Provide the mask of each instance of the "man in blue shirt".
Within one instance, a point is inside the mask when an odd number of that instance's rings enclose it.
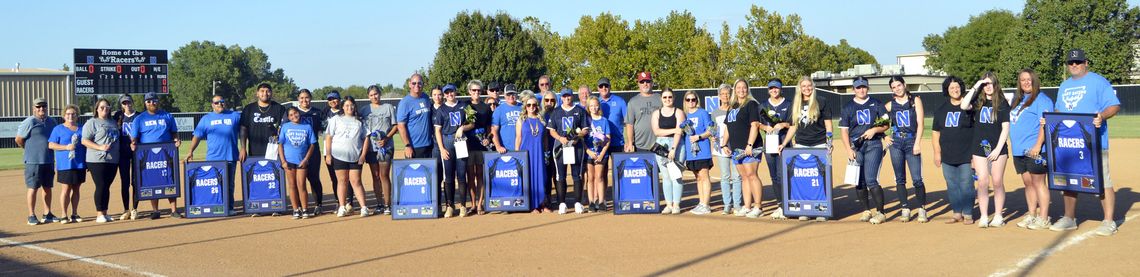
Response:
[[[404,143],[404,153],[406,158],[429,158],[431,153],[432,138],[431,131],[431,113],[432,105],[427,95],[421,92],[424,85],[422,77],[419,73],[415,73],[409,78],[408,85],[410,89],[409,95],[400,100],[398,104],[396,117],[398,130]]]
[[[604,117],[610,122],[611,138],[609,152],[617,152],[624,148],[624,141],[623,128],[626,112],[626,102],[622,97],[614,96],[611,92],[611,84],[608,78],[602,77],[597,84],[599,95],[599,101],[602,105],[600,106]]]
[[[504,153],[510,150],[515,150],[516,129],[521,110],[521,106],[518,102],[518,93],[516,87],[512,84],[505,85],[505,102],[501,103],[495,110],[492,117],[492,123],[491,132],[493,136],[495,148],[500,153]]]
[[[54,156],[48,149],[48,137],[57,124],[53,119],[47,116],[47,101],[43,98],[35,98],[33,102],[33,116],[27,117],[18,127],[15,137],[16,144],[24,149],[24,158],[25,170],[24,175],[27,192],[27,206],[29,213],[27,224],[36,225],[40,223],[54,223],[57,219],[51,212],[51,204],[54,173]],[[42,189],[46,212],[42,222],[38,220],[35,214],[35,209],[37,189]]]
[[[199,144],[200,140],[206,140],[207,146],[206,161],[227,161],[227,169],[228,181],[225,185],[229,196],[229,205],[232,210],[234,198],[234,179],[236,163],[238,158],[237,139],[240,114],[227,109],[227,103],[222,96],[214,96],[212,100],[213,113],[208,113],[200,119],[193,132],[193,138],[185,162],[192,162],[194,155],[194,151]]]
[[[1109,142],[1107,134],[1108,128],[1107,120],[1115,116],[1120,109],[1120,102],[1109,81],[1097,73],[1089,72],[1089,63],[1082,49],[1073,49],[1066,53],[1066,67],[1071,76],[1062,82],[1058,90],[1054,108],[1056,112],[1074,113],[1097,114],[1093,122],[1100,135],[1101,145],[1101,162],[1103,177],[1104,194],[1099,196],[1104,214],[1104,220],[1096,231],[1097,235],[1108,236],[1113,234],[1118,230],[1114,218],[1115,193],[1109,172]],[[1077,200],[1077,192],[1064,192],[1064,216],[1049,228],[1054,231],[1075,230],[1077,226],[1075,219],[1075,207]]]
[[[137,151],[138,144],[152,143],[173,142],[176,148],[180,146],[180,141],[177,135],[177,128],[173,116],[167,112],[161,109],[159,99],[155,93],[150,92],[145,94],[145,103],[146,111],[138,115],[132,123],[131,137],[132,141],[131,146],[132,151]],[[171,217],[176,218],[181,218],[181,216],[177,211],[176,198],[168,198],[171,208]],[[151,219],[157,219],[161,216],[158,210],[158,200],[154,199],[150,201],[154,211],[150,216]],[[140,184],[143,180],[139,180]]]

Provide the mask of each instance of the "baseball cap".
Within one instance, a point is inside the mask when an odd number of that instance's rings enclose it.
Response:
[[[153,92],[149,92],[145,94],[144,99],[146,101],[154,100],[158,100],[157,94]]]
[[[1067,57],[1066,62],[1077,61],[1082,61],[1082,62],[1087,60],[1085,53],[1082,49],[1076,48],[1069,51]]]
[[[457,87],[455,85],[451,84],[447,84],[440,90],[444,93],[446,93],[449,91],[456,91],[457,89]]]
[[[496,81],[493,81],[489,84],[488,89],[489,90],[502,91],[503,89],[503,88],[502,84]]]
[[[574,94],[572,90],[568,88],[564,88],[560,91],[559,95],[564,97],[565,96],[573,96]]]
[[[515,85],[513,84],[506,84],[504,90],[505,94],[509,94],[507,95],[514,94],[518,94],[518,92]]]
[[[861,76],[854,79],[853,84],[853,88],[857,88],[861,86],[864,87],[869,87],[869,83],[867,79],[864,77],[862,77]]]
[[[47,103],[47,102],[44,97],[43,99],[42,97],[40,98],[35,98],[32,102],[33,106],[40,105],[38,104],[42,104],[46,105]]]
[[[341,98],[339,92],[334,90],[334,91],[329,92],[326,96],[326,100],[331,100],[335,99],[336,100],[340,100]]]
[[[123,95],[119,97],[118,102],[121,103],[126,102],[128,101],[133,102],[133,98],[128,94],[123,94]]]
[[[608,86],[612,85],[611,84],[609,79],[605,77],[601,77],[603,78],[600,78],[597,84],[599,87],[603,85]]]
[[[776,87],[777,88],[782,88],[783,84],[778,80],[773,80],[769,82],[768,81],[767,87],[770,88]]]
[[[647,80],[652,81],[652,77],[651,73],[647,71],[644,71],[637,74],[637,81],[639,82],[645,80]]]

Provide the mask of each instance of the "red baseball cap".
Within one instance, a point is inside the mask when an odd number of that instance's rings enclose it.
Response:
[[[651,82],[652,78],[651,73],[647,71],[644,71],[637,74],[637,81],[650,80]]]

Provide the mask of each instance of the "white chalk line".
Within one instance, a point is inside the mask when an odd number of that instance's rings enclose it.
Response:
[[[70,259],[110,268],[139,274],[152,277],[165,277],[165,275],[142,271],[138,271],[126,266],[103,261],[98,259],[90,258],[68,253],[27,243],[0,238],[0,241],[8,245],[17,246],[41,252],[63,257]]]
[[[1096,235],[1094,229],[1069,238],[1062,243],[1039,251],[1020,260],[1012,267],[989,274],[990,277],[996,277],[1009,276],[1025,270],[1036,261],[1050,256],[1054,254],[1076,245]],[[1133,219],[1140,214],[1140,213],[1135,213],[1134,215],[1126,217],[1123,221],[1127,222]]]

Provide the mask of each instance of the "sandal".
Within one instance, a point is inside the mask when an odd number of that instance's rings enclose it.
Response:
[[[952,218],[945,222],[945,224],[954,224],[963,221],[963,217],[960,215],[956,215],[952,217]]]

